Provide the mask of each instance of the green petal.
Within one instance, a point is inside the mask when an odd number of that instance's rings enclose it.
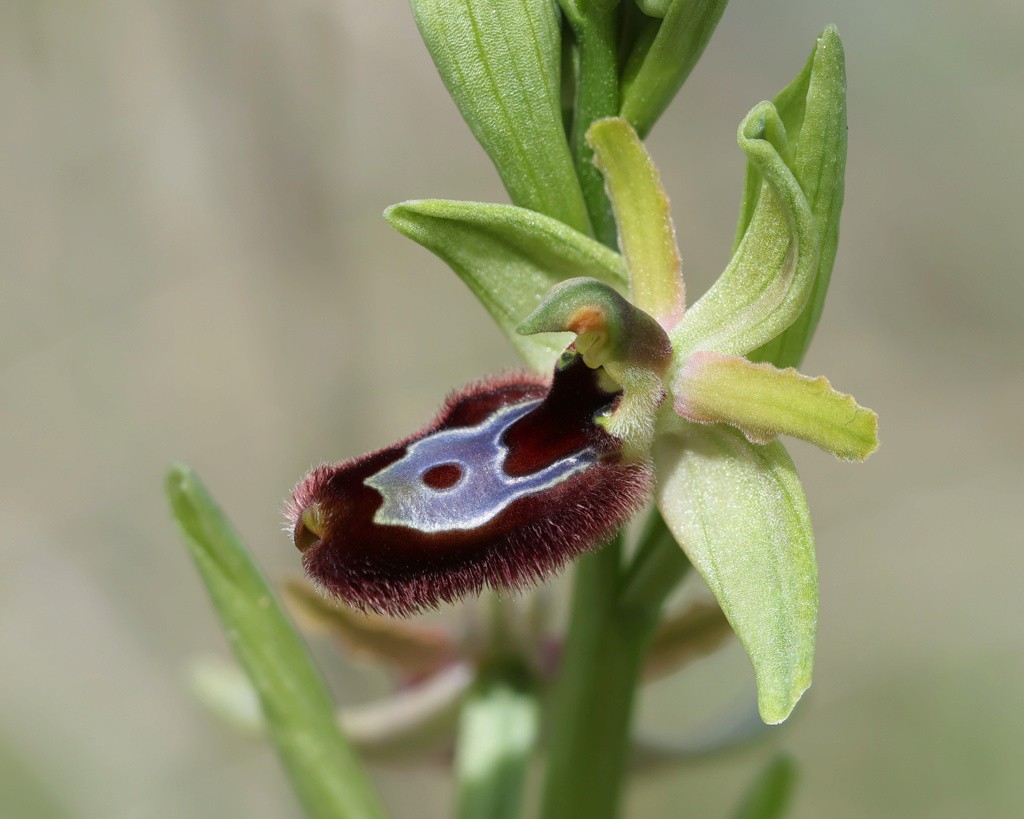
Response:
[[[789,163],[808,200],[815,217],[821,244],[819,260],[812,291],[803,310],[795,321],[778,337],[750,355],[753,360],[769,361],[779,366],[799,366],[811,341],[822,311],[838,246],[840,214],[844,198],[844,178],[847,148],[846,82],[844,53],[841,40],[834,26],[822,31],[808,61],[800,75],[775,98],[775,105],[786,127],[792,156]],[[747,187],[757,185],[757,170],[748,166]]]
[[[811,681],[818,601],[818,583],[810,516],[793,463],[780,442],[758,447],[747,442],[740,433],[725,427],[688,426],[680,434],[662,436],[653,450],[658,477],[656,500],[666,523],[719,602],[751,660],[756,675],[760,713],[765,723],[774,724],[785,720]]]
[[[752,443],[766,444],[780,434],[786,434],[809,442],[845,460],[864,461],[878,446],[876,413],[859,406],[851,396],[835,391],[825,377],[810,378],[791,368],[781,370],[765,363],[755,364],[738,357],[723,356],[713,352],[698,352],[689,358],[673,383],[676,411],[688,419],[703,423],[725,423],[738,427]]]
[[[411,0],[412,10],[421,33],[440,74],[469,127],[493,161],[513,202],[560,220],[581,232],[590,233],[591,227],[563,125],[561,106],[561,38],[558,12],[552,0],[524,0],[512,4],[495,0]]]
[[[738,136],[740,146],[763,179],[762,190],[747,230],[725,271],[707,293],[688,311],[683,321],[670,333],[677,360],[681,361],[698,350],[710,350],[727,355],[743,355],[775,337],[794,321],[806,303],[817,270],[819,238],[807,199],[783,157],[787,149],[785,128],[772,103],[764,102],[756,106],[741,123]]]
[[[609,198],[613,206],[619,233],[619,245],[627,264],[634,304],[670,330],[682,317],[685,307],[685,298],[680,258],[668,200],[657,169],[633,128],[622,118],[609,118],[594,122],[587,134],[587,141],[594,152],[594,162],[604,176]]]
[[[436,200],[421,200],[400,203],[385,210],[385,218],[392,227],[435,253],[453,269],[479,299],[527,362],[538,371],[549,372],[565,345],[565,337],[518,335],[515,327],[534,310],[551,287],[565,279],[587,275],[608,284],[624,295],[629,295],[625,265],[618,254],[561,222],[529,210],[512,206]]]
[[[298,797],[308,816],[318,819],[372,819],[386,815],[351,746],[337,728],[328,689],[312,663],[304,644],[284,615],[271,590],[240,537],[192,471],[180,465],[171,470],[166,481],[172,509],[190,553],[206,585],[236,657],[255,687],[269,732]]]
[[[727,0],[656,0],[648,0],[642,7],[647,14],[665,19],[650,22],[639,37],[623,71],[620,115],[628,121],[644,138],[679,90],[700,58],[725,10]]]

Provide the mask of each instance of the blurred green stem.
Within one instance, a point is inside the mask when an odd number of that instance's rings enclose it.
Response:
[[[512,665],[482,670],[471,695],[461,712],[457,747],[456,774],[458,784],[457,819],[515,819],[520,815],[522,786],[538,733],[539,709],[524,669]]]
[[[552,728],[542,809],[543,819],[611,819],[617,815],[628,754],[633,705],[646,654],[659,620],[663,602],[690,566],[655,510],[648,524],[632,566],[622,573],[622,534],[601,550],[586,556],[579,562],[563,666],[551,703]]]
[[[590,126],[595,120],[617,115],[619,107],[619,73],[617,51],[617,9],[604,9],[594,2],[573,25],[579,52],[579,84],[577,90],[571,144],[577,172],[586,204],[597,239],[612,249],[617,249],[617,229],[601,173],[592,162],[593,152],[586,143],[585,136]]]

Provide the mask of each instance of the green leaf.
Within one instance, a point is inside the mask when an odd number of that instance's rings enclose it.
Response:
[[[530,210],[512,206],[435,200],[423,200],[400,203],[385,210],[385,218],[396,230],[432,251],[449,265],[479,299],[514,346],[533,368],[547,373],[572,336],[521,336],[514,328],[535,309],[551,287],[565,279],[583,276],[595,277],[628,297],[628,281],[624,262],[618,254],[563,223]]]
[[[640,35],[623,71],[620,116],[627,120],[642,137],[646,136],[682,86],[701,56],[725,10],[727,0],[672,0],[670,5],[664,0],[648,1],[651,11],[643,10],[655,17],[665,17],[660,21],[651,21]]]
[[[296,793],[308,816],[318,819],[376,819],[386,814],[354,751],[337,728],[329,694],[301,639],[284,615],[271,590],[240,537],[193,472],[185,466],[176,466],[168,473],[167,490],[173,512],[190,553],[204,581],[236,657],[254,685],[269,732]]]
[[[740,146],[763,178],[762,190],[746,232],[725,271],[670,334],[678,362],[701,349],[728,355],[743,355],[775,337],[793,322],[807,302],[817,268],[819,239],[808,201],[783,157],[788,149],[785,129],[772,103],[758,103],[741,123],[738,136]]]
[[[459,793],[457,815],[458,819],[518,819],[522,802],[522,787],[538,735],[539,709],[535,696],[523,687],[496,673],[485,672],[477,684],[475,691],[463,707],[461,715],[455,765]]]
[[[590,233],[591,227],[563,125],[561,106],[561,38],[558,12],[552,0],[524,0],[512,4],[498,0],[410,0],[414,16],[439,73],[472,132],[493,161],[514,204],[551,216],[582,232]]]
[[[784,721],[810,683],[818,609],[818,582],[810,518],[803,492],[792,461],[778,441],[764,446],[750,445],[737,430],[688,424],[680,433],[661,436],[653,453],[658,474],[656,501],[668,526],[717,599],[752,661],[757,683],[761,718],[770,725]]]
[[[619,235],[619,245],[629,270],[631,288],[636,306],[659,321],[667,329],[674,327],[682,317],[685,307],[685,295],[679,253],[667,195],[661,183],[659,172],[633,128],[622,118],[609,118],[594,122],[587,134],[587,140],[594,152],[594,162],[604,176],[608,195],[614,209]]]
[[[751,358],[760,361],[769,361],[781,367],[799,366],[809,346],[821,315],[838,246],[840,214],[844,198],[844,182],[847,148],[846,78],[843,46],[835,27],[831,26],[822,32],[808,61],[800,75],[776,97],[775,104],[788,134],[792,157],[788,161],[807,198],[815,218],[820,239],[820,256],[811,292],[803,311],[782,334],[752,353]],[[747,181],[756,176],[756,170],[748,167]]]
[[[734,815],[734,819],[783,819],[795,788],[798,770],[795,760],[789,754],[782,752],[772,758],[751,785],[737,811]]]
[[[725,423],[738,427],[752,443],[766,444],[780,434],[786,434],[809,442],[845,460],[862,461],[878,448],[877,432],[878,420],[875,413],[858,405],[851,396],[837,392],[824,376],[813,379],[791,368],[780,370],[767,363],[755,364],[745,359],[700,351],[689,358],[673,383],[676,412],[690,420],[705,423]]]

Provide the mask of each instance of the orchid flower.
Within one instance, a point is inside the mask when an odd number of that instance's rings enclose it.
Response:
[[[826,381],[797,372],[821,314],[837,247],[846,153],[845,71],[842,44],[834,28],[824,30],[801,73],[771,101],[756,105],[739,125],[738,141],[748,163],[733,256],[720,278],[703,296],[688,305],[670,207],[657,170],[642,141],[698,60],[724,10],[727,0],[520,0],[410,0],[421,34],[461,114],[496,166],[513,205],[419,199],[387,208],[388,223],[444,260],[479,299],[523,358],[528,369],[484,378],[452,392],[435,418],[418,432],[379,452],[315,469],[293,489],[287,523],[307,574],[328,601],[301,585],[289,589],[301,614],[341,635],[349,648],[395,670],[401,690],[385,702],[333,719],[328,692],[240,539],[195,476],[185,468],[173,469],[167,485],[175,514],[251,685],[215,670],[197,684],[210,706],[272,737],[310,816],[385,815],[352,750],[381,758],[448,743],[458,721],[459,816],[515,816],[529,758],[542,736],[547,748],[543,819],[610,819],[616,812],[631,738],[629,721],[635,690],[641,679],[711,650],[721,640],[723,613],[752,661],[763,722],[784,721],[810,683],[817,620],[818,580],[809,512],[797,474],[779,436],[808,441],[844,460],[863,461],[877,446],[877,417]],[[495,605],[483,640],[459,640],[393,620],[491,589],[499,592],[527,589],[575,561],[579,564],[566,639],[511,638],[523,622],[513,605]],[[663,621],[661,607],[690,564],[702,575],[722,611],[700,607]],[[622,527],[650,507],[636,549],[626,557]],[[540,701],[550,701],[548,730],[539,731]]]
[[[687,308],[675,232],[658,172],[632,125],[618,117],[594,121],[585,136],[613,207],[621,256],[558,219],[522,207],[432,200],[401,203],[385,211],[388,223],[444,258],[480,298],[537,374],[521,373],[483,380],[451,395],[436,420],[419,433],[382,451],[333,466],[320,466],[295,488],[289,524],[308,574],[322,589],[360,608],[405,615],[491,587],[521,589],[603,542],[654,498],[670,531],[717,598],[752,660],[759,686],[762,717],[771,723],[784,719],[810,681],[818,592],[810,516],[795,469],[778,436],[784,433],[810,442],[843,459],[862,460],[876,448],[877,417],[827,382],[756,360],[809,311],[820,309],[810,298],[831,265],[842,190],[837,147],[844,139],[842,50],[837,35],[829,29],[781,104],[759,103],[741,123],[738,141],[750,164],[742,230],[731,262],[711,290]],[[575,334],[564,350],[552,333]]]

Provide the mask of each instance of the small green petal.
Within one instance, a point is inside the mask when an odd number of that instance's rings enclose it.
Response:
[[[847,150],[846,82],[844,53],[841,40],[834,26],[825,29],[819,37],[809,60],[800,75],[775,98],[775,105],[785,125],[793,155],[790,165],[808,200],[815,217],[821,242],[820,256],[812,291],[801,314],[780,336],[752,353],[751,359],[771,362],[779,366],[799,366],[812,338],[822,311],[838,246],[840,214],[844,198],[844,178]],[[754,175],[748,167],[748,180]]]
[[[682,317],[685,307],[685,297],[680,258],[668,200],[657,169],[633,128],[622,118],[610,118],[596,121],[587,132],[587,141],[594,152],[594,162],[605,177],[606,188],[614,209],[619,232],[619,244],[628,267],[634,303],[668,329],[674,327]]]
[[[649,16],[665,18],[659,22],[651,21],[640,35],[623,71],[620,116],[629,121],[641,136],[645,137],[680,89],[700,58],[725,10],[728,0],[648,0],[640,6]]]
[[[393,228],[435,253],[450,266],[474,293],[527,362],[540,372],[549,372],[566,344],[549,336],[520,336],[514,328],[535,309],[552,286],[570,277],[589,276],[611,285],[618,293],[629,295],[625,264],[618,254],[559,221],[530,210],[513,206],[437,200],[421,200],[401,203],[386,209],[384,217]]]
[[[689,358],[672,384],[676,411],[688,419],[703,423],[725,423],[738,427],[752,443],[765,444],[781,434],[786,434],[809,442],[845,460],[864,461],[878,446],[876,413],[859,406],[852,397],[834,390],[825,377],[810,378],[791,368],[781,370],[765,363],[755,364],[743,358],[726,356],[711,352],[697,352]]]
[[[688,425],[682,433],[660,436],[653,453],[658,476],[656,499],[666,523],[719,602],[749,656],[755,672],[761,717],[768,724],[784,721],[811,682],[818,601],[818,580],[810,519],[803,491],[791,460],[779,441],[763,446],[752,445],[731,428]]]
[[[590,234],[591,226],[563,125],[561,106],[561,35],[557,9],[550,0],[524,0],[512,4],[495,0],[411,0],[412,10],[422,36],[442,78],[472,132],[493,161],[513,202],[557,219],[582,232]]]
[[[740,146],[764,180],[756,208],[744,236],[725,271],[707,293],[690,308],[682,322],[669,334],[679,362],[698,350],[710,350],[727,355],[743,355],[775,337],[794,321],[806,303],[817,270],[819,239],[808,201],[783,157],[787,149],[785,129],[772,103],[764,102],[754,107],[741,124],[738,137]]]

